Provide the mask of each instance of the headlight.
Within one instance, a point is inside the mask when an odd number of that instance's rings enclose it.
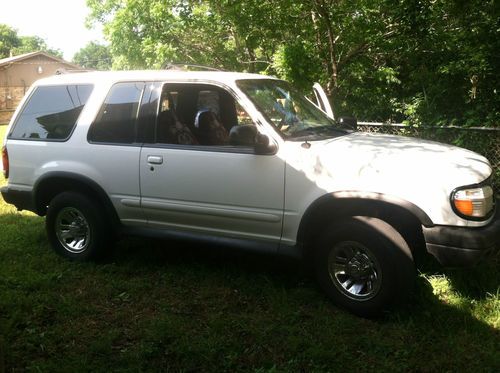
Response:
[[[494,210],[494,195],[492,187],[489,185],[485,185],[481,186],[473,186],[458,188],[453,191],[451,196],[451,200],[454,210],[459,216],[470,219],[483,219],[489,216],[489,214]]]

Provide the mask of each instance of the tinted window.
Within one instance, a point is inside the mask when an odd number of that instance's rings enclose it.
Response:
[[[10,135],[10,138],[19,139],[47,139],[62,140],[67,139],[70,135],[82,110],[88,99],[92,91],[92,85],[67,85],[63,86],[53,86],[39,87],[35,90],[22,110]]]
[[[229,134],[233,128],[243,124],[255,126],[253,122],[244,109],[239,106],[233,96],[227,91],[219,87],[203,84],[174,84],[164,84],[161,95],[155,137],[155,142],[162,144],[189,145],[216,146],[249,146],[247,140],[245,144],[232,142]],[[255,133],[256,129],[249,129],[248,134]]]
[[[89,131],[88,139],[93,142],[120,143],[130,144],[135,142],[136,134],[136,124],[139,105],[144,87],[144,83],[131,82],[133,83],[119,83],[114,85],[111,89],[95,121],[92,125]]]

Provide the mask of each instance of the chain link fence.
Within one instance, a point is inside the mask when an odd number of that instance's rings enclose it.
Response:
[[[365,122],[358,122],[358,130],[365,132],[408,136],[431,140],[454,145],[471,150],[485,156],[490,162],[493,168],[493,182],[496,193],[500,193],[500,128],[471,128],[449,127],[414,127],[401,124],[389,124]]]

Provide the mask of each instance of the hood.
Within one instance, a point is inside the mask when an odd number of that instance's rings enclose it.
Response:
[[[486,158],[474,152],[450,145],[408,137],[362,133],[354,133],[350,135],[330,140],[324,143],[319,151],[320,158],[329,164],[332,156],[341,156],[349,164],[358,170],[360,176],[366,173],[373,175],[378,174],[391,175],[413,179],[417,176],[437,180],[444,180],[461,185],[473,184],[483,181],[491,175],[492,169]]]
[[[457,147],[436,142],[407,137],[356,132],[349,135],[321,141],[312,141],[310,148],[300,147],[301,143],[296,142],[289,146],[287,158],[289,166],[301,172],[322,189],[329,192],[337,190],[359,190],[400,195],[412,190],[418,189],[418,193],[434,193],[438,190],[442,193],[448,194],[457,187],[482,182],[491,175],[492,169],[487,159],[479,154]]]

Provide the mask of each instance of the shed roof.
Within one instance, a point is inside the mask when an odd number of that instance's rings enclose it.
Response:
[[[73,64],[62,59],[45,52],[41,51],[36,51],[15,56],[2,59],[0,59],[0,67],[16,63],[38,56],[43,56],[47,58],[51,59],[57,62],[68,65],[75,69],[82,69],[80,66]]]

